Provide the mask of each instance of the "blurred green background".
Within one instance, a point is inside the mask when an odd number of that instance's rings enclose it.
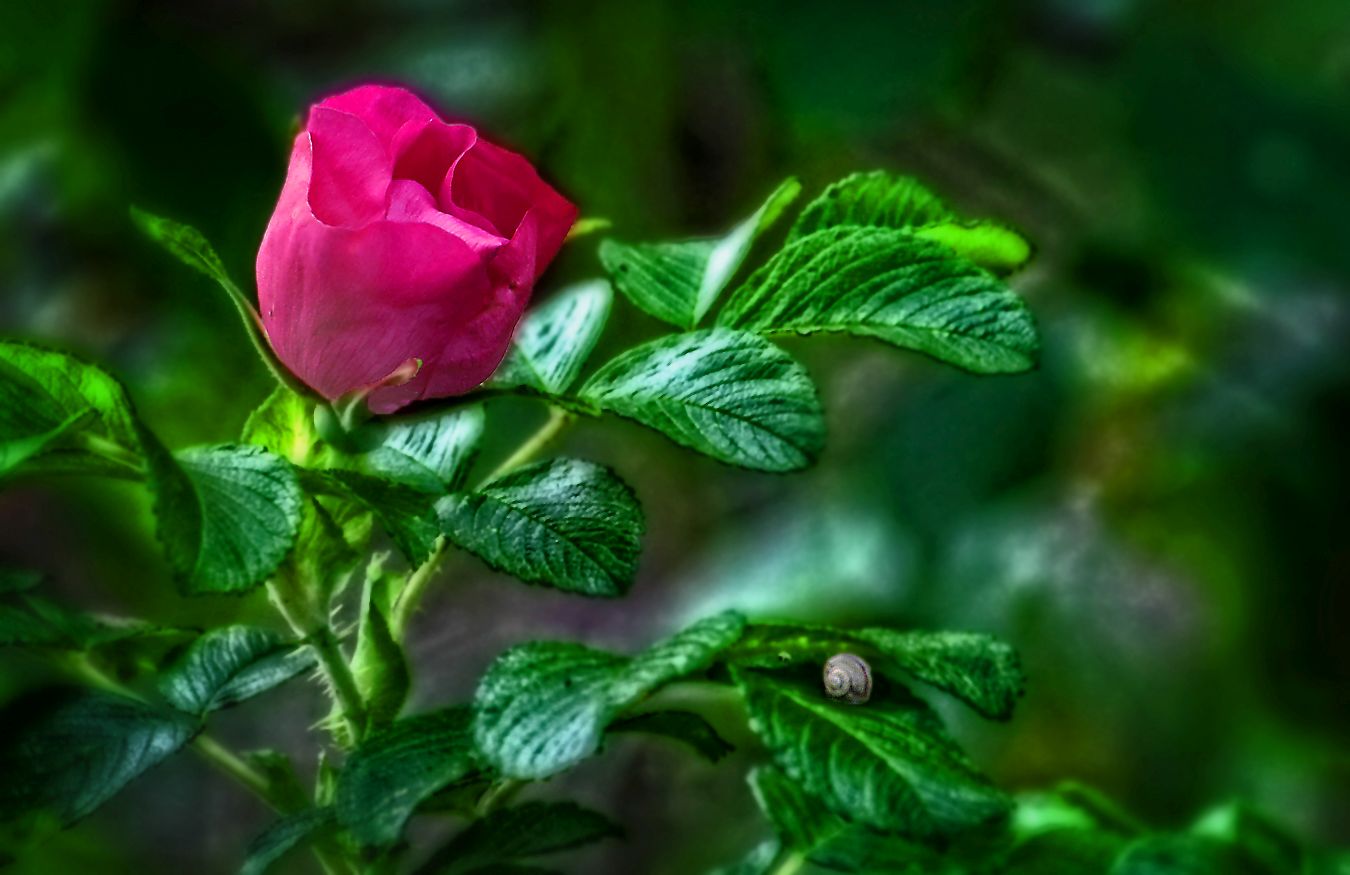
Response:
[[[1014,281],[1039,317],[1046,351],[1036,374],[978,379],[881,346],[812,340],[791,345],[819,380],[829,413],[830,444],[818,468],[788,478],[734,472],[617,422],[581,424],[566,450],[613,464],[636,488],[650,519],[642,572],[628,600],[600,603],[522,587],[463,557],[454,562],[413,630],[419,706],[464,698],[494,653],[526,637],[573,636],[604,646],[638,646],[687,619],[730,605],[768,616],[974,629],[1003,635],[1024,653],[1030,692],[1010,725],[978,725],[953,712],[956,733],[1004,787],[1033,789],[1070,777],[1097,785],[1157,826],[1182,826],[1209,804],[1241,796],[1312,844],[1350,844],[1350,464],[1345,449],[1350,409],[1350,232],[1350,12],[1344,0],[947,0],[943,2],[573,2],[11,0],[0,7],[0,329],[104,361],[127,382],[146,418],[172,446],[231,439],[270,386],[223,295],[139,238],[125,217],[130,203],[200,226],[244,280],[283,176],[291,135],[309,101],[361,79],[401,81],[530,155],[590,216],[613,219],[615,235],[634,240],[720,230],[746,213],[786,174],[800,175],[809,192],[852,170],[886,167],[916,174],[966,213],[1013,222],[1038,244],[1037,261]],[[0,563],[44,571],[48,590],[87,606],[179,622],[270,621],[264,598],[184,600],[176,596],[135,488],[72,482],[15,485],[0,496]],[[630,839],[562,862],[569,871],[688,873],[737,857],[766,833],[741,778],[753,748],[715,767],[658,744],[625,742],[543,793],[573,796],[621,819]],[[16,872],[229,873],[269,813],[187,756],[137,782],[113,804],[12,868]],[[323,704],[317,691],[294,684],[223,716],[220,734],[243,748],[271,746],[303,755]],[[570,245],[537,293],[598,273],[594,237]],[[36,660],[0,656],[0,700],[51,680]],[[621,301],[600,353],[657,333],[660,326]],[[493,410],[492,452],[503,454],[540,413],[510,404]],[[713,721],[738,740],[737,714],[724,710]]]

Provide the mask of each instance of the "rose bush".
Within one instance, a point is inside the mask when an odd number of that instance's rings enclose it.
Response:
[[[542,179],[524,157],[485,141],[470,125],[447,123],[419,98],[402,88],[366,84],[313,105],[305,126],[295,139],[285,183],[255,263],[263,327],[277,356],[299,379],[329,400],[366,389],[371,410],[386,414],[417,400],[463,394],[488,379],[503,358],[538,277],[555,256],[576,217],[577,209]],[[416,359],[422,366],[405,383],[391,376]]]

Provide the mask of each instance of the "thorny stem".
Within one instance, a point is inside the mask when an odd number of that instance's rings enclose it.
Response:
[[[402,636],[426,589],[436,577],[449,550],[447,541],[442,537],[437,539],[436,545],[430,557],[410,575],[401,592],[392,612],[391,627],[396,638]],[[483,486],[532,460],[565,430],[574,419],[573,414],[556,407],[551,407],[548,420],[484,478]]]
[[[286,575],[279,575],[268,582],[269,593],[275,606],[294,632],[310,646],[319,661],[319,666],[328,684],[353,743],[362,739],[366,725],[366,713],[365,704],[348,663],[326,618],[318,616],[306,597]]]

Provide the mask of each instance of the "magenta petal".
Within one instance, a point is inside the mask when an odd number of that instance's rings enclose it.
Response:
[[[419,183],[406,179],[395,179],[389,188],[389,203],[387,219],[397,222],[421,222],[439,227],[461,239],[477,252],[490,255],[506,244],[507,240],[457,217],[440,212],[431,194]]]
[[[311,113],[307,129],[312,147],[312,164],[308,200],[315,217],[329,225],[356,226],[380,219],[383,214],[387,189],[391,174],[389,157],[384,147],[360,118],[318,106]]]
[[[460,344],[464,327],[493,293],[481,257],[457,238],[434,226],[380,221],[359,229],[334,228],[313,220],[270,226],[259,255],[258,272],[260,301],[265,329],[281,361],[322,396],[332,399],[377,382],[411,358],[436,361],[447,345]],[[496,351],[478,352],[465,347],[467,357],[496,355]]]
[[[404,88],[379,85],[363,85],[322,100],[317,106],[336,110],[361,118],[385,147],[391,151],[395,135],[404,124],[424,122],[438,118],[437,113],[412,93]]]
[[[471,126],[459,124],[446,124],[436,119],[423,123],[408,124],[399,130],[391,146],[391,154],[394,160],[393,173],[395,178],[415,180],[432,192],[438,192],[447,174],[454,165],[476,142],[478,136]]]

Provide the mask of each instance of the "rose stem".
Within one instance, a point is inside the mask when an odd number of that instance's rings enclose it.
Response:
[[[396,638],[401,638],[426,588],[436,576],[448,551],[448,545],[444,537],[439,537],[432,553],[425,562],[412,573],[403,587],[392,613],[391,622],[392,631]],[[507,458],[487,475],[479,486],[486,485],[515,469],[531,461],[565,430],[575,418],[572,414],[560,408],[551,406],[548,420]]]

